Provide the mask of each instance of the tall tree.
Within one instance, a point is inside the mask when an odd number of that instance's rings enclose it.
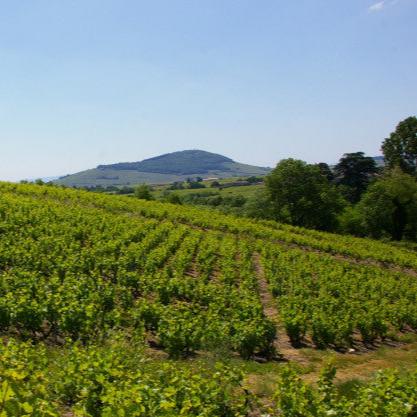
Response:
[[[417,183],[413,177],[404,173],[397,167],[387,175],[370,186],[359,203],[355,208],[358,212],[363,230],[372,236],[377,238],[388,234],[393,240],[401,240],[405,234],[408,239],[415,240],[417,227]]]
[[[289,159],[281,161],[271,173],[266,177],[265,181],[275,218],[280,221],[300,226],[325,230],[332,230],[336,223],[337,215],[344,206],[344,200],[336,188],[330,184],[326,177],[321,174],[319,167],[311,165],[299,160]]]
[[[365,156],[363,152],[357,152],[353,153],[345,153],[334,169],[336,183],[342,185],[343,194],[350,202],[355,203],[359,201],[361,196],[368,186],[372,179],[378,171],[378,168],[373,158]]]
[[[326,177],[328,181],[333,181],[334,179],[334,174],[330,167],[327,163],[321,162],[317,164],[316,165],[319,169],[322,175]]]
[[[390,137],[385,139],[382,145],[382,151],[384,155],[386,165],[390,168],[397,166],[404,172],[411,174],[417,174],[417,118],[415,117],[409,117],[398,124],[395,131],[390,134]]]

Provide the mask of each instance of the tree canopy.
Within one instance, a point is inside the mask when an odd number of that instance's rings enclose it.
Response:
[[[332,170],[328,164],[323,162],[319,162],[321,163],[317,163],[316,165],[319,169],[322,175],[326,177],[328,181],[333,181],[334,179],[334,174]]]
[[[321,172],[319,167],[314,165],[310,165],[300,160],[290,159],[286,159],[281,161],[271,173],[267,176],[265,181],[273,209],[274,216],[276,220],[300,226],[325,230],[331,230],[334,226],[338,214],[344,205],[344,201],[337,189],[329,183],[327,179]]]
[[[338,184],[343,186],[343,193],[350,202],[355,203],[359,201],[362,194],[368,186],[374,175],[378,172],[378,168],[373,158],[365,156],[363,152],[356,152],[352,153],[346,153],[339,161],[334,170],[335,174],[335,179]]]
[[[387,235],[395,240],[400,240],[404,237],[414,240],[416,238],[417,222],[417,183],[413,177],[402,172],[397,168],[392,171],[387,175],[370,186],[357,206],[357,210],[362,229],[365,233],[377,238]]]
[[[396,130],[390,134],[389,138],[385,139],[382,145],[382,151],[384,155],[386,165],[390,168],[397,166],[403,171],[410,174],[416,174],[417,170],[417,117],[408,117],[397,125]]]
[[[136,198],[147,200],[152,200],[153,198],[152,194],[151,193],[151,187],[146,184],[141,184],[135,188],[134,194]]]

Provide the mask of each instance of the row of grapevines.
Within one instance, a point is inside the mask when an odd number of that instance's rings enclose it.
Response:
[[[368,265],[357,265],[349,262],[336,260],[333,257],[306,252],[296,249],[289,250],[262,243],[259,247],[262,251],[262,260],[267,280],[273,293],[277,298],[280,314],[289,336],[295,345],[308,335],[317,347],[333,346],[338,347],[347,347],[352,345],[354,333],[359,332],[364,342],[372,342],[379,338],[385,338],[390,330],[398,330],[417,329],[417,280],[411,276]]]
[[[359,386],[351,393],[350,398],[341,396],[334,381],[336,371],[334,367],[330,365],[323,369],[316,388],[302,380],[295,370],[290,367],[285,368],[280,375],[278,386],[275,396],[275,407],[272,415],[283,417],[325,417],[329,416],[346,417],[411,417],[417,415],[417,370],[405,374],[395,370],[380,371],[371,382]]]
[[[256,276],[251,260],[255,249],[248,237],[178,225],[166,220],[157,221],[139,216],[121,216],[108,211],[77,205],[62,205],[59,201],[34,199],[6,192],[1,199],[2,211],[0,253],[2,272],[0,276],[0,329],[17,331],[23,335],[70,335],[74,338],[85,338],[118,326],[133,328],[140,332],[143,327],[155,333],[171,355],[189,354],[194,351],[221,345],[240,352],[244,357],[270,350],[274,332],[272,326],[264,316],[256,288]],[[274,291],[280,298],[280,310],[289,335],[296,344],[307,335],[319,346],[351,346],[354,333],[358,330],[366,342],[385,337],[390,329],[416,328],[414,279],[404,275],[391,273],[376,267],[358,266],[335,260],[331,257],[294,250],[283,250],[271,243],[263,243],[265,271]],[[192,264],[195,273],[192,279],[187,273]]]
[[[66,336],[87,341],[92,337],[105,337],[109,330],[122,327],[142,335],[144,330],[152,333],[171,356],[188,355],[200,349],[222,349],[238,351],[244,357],[271,351],[271,344],[275,335],[273,325],[264,316],[255,285],[251,259],[253,248],[249,243],[239,242],[236,236],[217,232],[205,231],[164,220],[158,221],[135,216],[124,216],[92,207],[84,207],[8,193],[0,196],[2,211],[0,249],[0,332],[19,333],[21,337],[54,338],[58,341]]]
[[[145,358],[134,339],[129,340],[116,334],[103,345],[93,345],[67,344],[57,352],[43,344],[34,345],[10,339],[0,345],[0,414],[5,417],[55,417],[66,415],[77,417],[111,417],[115,416],[150,417],[178,417],[182,416],[217,417],[247,417],[253,414],[253,395],[242,387],[242,374],[221,363],[210,365],[200,363],[197,369],[184,363],[164,362],[155,362]],[[330,365],[323,369],[316,387],[306,383],[290,365],[279,371],[278,384],[272,401],[266,406],[258,405],[258,413],[271,417],[410,417],[417,414],[417,371],[405,373],[394,370],[381,371],[369,382],[360,384],[353,388],[347,397],[342,395],[334,381],[336,370]]]
[[[146,359],[133,342],[120,337],[114,337],[103,346],[70,344],[61,348],[59,352],[52,351],[43,344],[32,345],[28,343],[18,342],[12,339],[0,344],[0,414],[4,417],[55,417],[66,415],[81,417],[111,417],[115,416],[144,417],[192,416],[207,417],[221,416],[240,417],[247,415],[248,405],[246,394],[240,386],[242,375],[220,363],[212,367],[202,366],[196,370],[191,367],[170,363],[154,363]]]
[[[50,335],[68,334],[74,337],[86,337],[111,327],[129,324],[129,312],[134,306],[134,301],[141,293],[142,273],[164,263],[167,257],[174,253],[187,231],[185,227],[175,227],[172,223],[120,218],[92,209],[88,210],[75,207],[63,207],[53,202],[36,203],[24,199],[2,196],[3,209],[2,231],[0,243],[0,259],[2,271],[0,277],[0,328],[4,330],[10,329],[23,333]]]
[[[313,231],[269,221],[258,221],[226,215],[201,208],[187,207],[163,203],[144,201],[122,196],[110,196],[93,194],[88,192],[63,189],[56,187],[47,187],[1,183],[0,189],[39,198],[59,200],[85,206],[92,206],[115,212],[134,213],[149,218],[166,219],[195,226],[237,233],[249,234],[254,237],[310,247],[321,251],[349,256],[355,258],[388,263],[417,270],[417,256],[415,252],[376,241],[322,232]]]
[[[243,357],[248,358],[254,354],[272,354],[272,345],[275,335],[274,325],[265,317],[256,289],[256,278],[253,272],[252,257],[252,247],[231,237],[223,237],[220,233],[205,232],[204,237],[200,237],[198,248],[195,252],[192,267],[194,271],[206,271],[201,275],[191,274],[181,275],[177,273],[178,267],[174,265],[146,278],[148,294],[152,302],[146,304],[143,300],[138,308],[141,319],[145,324],[146,330],[153,332],[159,339],[161,343],[173,357],[189,354],[201,349],[217,350],[222,349],[238,351]],[[206,255],[210,248],[219,250],[207,269],[207,262],[200,263],[200,251]],[[189,248],[185,240],[183,245],[173,259],[181,255],[181,248]],[[201,234],[202,232],[192,231],[189,236]],[[181,273],[184,267],[179,266]]]

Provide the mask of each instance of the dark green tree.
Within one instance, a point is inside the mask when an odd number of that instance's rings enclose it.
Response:
[[[334,179],[334,174],[333,172],[327,163],[321,162],[315,165],[319,168],[319,169],[322,175],[326,177],[328,181],[333,181]]]
[[[276,220],[304,227],[325,230],[331,230],[335,227],[337,216],[344,206],[345,203],[340,193],[334,186],[330,184],[326,177],[321,174],[320,170],[317,166],[311,165],[299,160],[289,159],[281,161],[271,173],[266,177],[265,182],[273,210],[274,216]]]
[[[184,185],[183,182],[181,182],[177,181],[173,183],[166,189],[171,190],[177,190],[184,189]]]
[[[146,184],[141,184],[135,188],[134,193],[135,197],[146,200],[152,200],[153,198],[150,186]]]
[[[408,117],[397,125],[396,130],[390,134],[390,137],[385,139],[382,145],[382,149],[387,167],[390,168],[397,166],[406,173],[412,174],[416,174],[417,170],[417,117]]]
[[[247,177],[246,180],[248,183],[253,184],[259,183],[263,182],[263,178],[258,176],[249,176],[251,177]]]
[[[192,181],[187,183],[187,188],[192,189],[199,189],[206,188],[206,185],[202,182]]]
[[[403,173],[398,167],[370,186],[365,194],[356,208],[361,222],[362,229],[372,236],[377,238],[387,235],[394,240],[400,240],[406,237],[412,240],[416,240],[417,220],[417,183],[413,176]]]
[[[378,168],[373,158],[365,156],[363,152],[357,152],[353,153],[345,153],[334,169],[336,183],[342,186],[341,189],[346,199],[348,199],[351,203],[355,203],[359,201],[361,196],[368,186],[371,181],[378,172]]]

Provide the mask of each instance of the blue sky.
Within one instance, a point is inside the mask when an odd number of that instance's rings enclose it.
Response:
[[[281,158],[296,157],[310,162],[335,161],[345,152],[362,150],[371,155],[378,154],[381,142],[395,127],[398,121],[417,113],[417,0],[368,1],[364,0],[335,1],[311,0],[292,1],[274,0],[68,0],[58,1],[34,0],[0,1],[0,179],[14,180],[72,173],[104,163],[139,160],[166,152],[195,148],[221,153],[242,162],[273,167]]]

